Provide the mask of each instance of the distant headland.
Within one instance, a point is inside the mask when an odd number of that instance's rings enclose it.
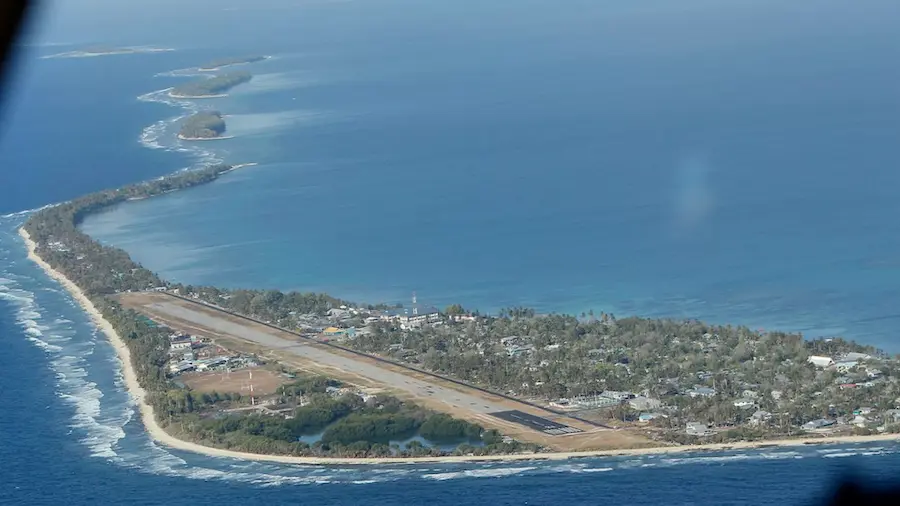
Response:
[[[181,140],[210,140],[225,139],[230,137],[223,136],[226,130],[226,123],[221,113],[217,111],[202,111],[186,118],[182,123],[178,136]]]
[[[41,57],[42,59],[63,58],[81,58],[120,55],[168,52],[175,51],[171,48],[162,48],[150,46],[133,46],[119,47],[94,46],[84,49],[64,52]]]
[[[271,56],[251,56],[249,57],[236,57],[214,60],[198,67],[199,70],[203,72],[211,72],[220,70],[227,67],[252,63],[265,60],[271,58]]]
[[[226,96],[225,93],[236,86],[248,82],[252,79],[252,75],[248,72],[232,72],[207,79],[187,83],[173,88],[169,91],[169,95],[174,98],[214,98]]]

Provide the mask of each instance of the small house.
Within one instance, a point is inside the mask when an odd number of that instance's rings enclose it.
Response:
[[[635,398],[636,397],[633,393],[629,392],[621,391],[612,391],[609,390],[601,392],[600,396],[605,397],[619,401],[623,401]]]
[[[632,408],[638,411],[645,411],[657,409],[662,405],[660,400],[651,398],[643,396],[638,396],[634,398],[629,400],[628,402],[631,407]]]
[[[696,422],[686,423],[686,432],[688,435],[701,436],[699,437],[708,436],[714,434],[714,431],[710,430],[708,424]]]
[[[666,416],[659,413],[641,413],[638,418],[639,423],[648,423],[653,420],[658,418]]]
[[[707,387],[700,386],[696,386],[687,392],[688,395],[693,398],[700,397],[714,397],[717,393],[715,389]]]
[[[833,420],[822,419],[818,419],[806,423],[802,425],[802,429],[807,430],[815,430],[824,428],[835,424]]]
[[[756,410],[751,416],[750,420],[751,424],[757,425],[766,422],[770,420],[772,416],[772,414],[766,411],[762,410]]]

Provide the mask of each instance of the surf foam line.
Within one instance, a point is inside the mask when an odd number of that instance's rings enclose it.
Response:
[[[150,103],[160,103],[181,110],[182,114],[154,122],[143,129],[139,137],[139,143],[149,149],[159,149],[171,152],[189,153],[195,161],[190,168],[223,163],[223,159],[214,152],[195,143],[181,141],[177,136],[178,124],[186,118],[203,110],[201,106],[189,100],[179,99],[169,96],[170,88],[155,91],[138,96],[137,100]]]
[[[237,465],[235,460],[191,455],[191,459],[205,465],[190,464],[155,442],[146,434],[136,414],[137,403],[126,391],[122,367],[112,347],[100,331],[65,290],[59,290],[54,281],[39,274],[25,258],[21,243],[15,231],[23,221],[21,212],[16,219],[0,219],[0,300],[12,308],[16,325],[21,329],[23,337],[45,353],[48,367],[55,373],[54,389],[56,396],[72,411],[67,431],[87,449],[89,457],[102,459],[148,474],[160,474],[191,479],[237,481],[262,486],[293,484],[316,484],[365,480],[391,481],[395,476],[366,476],[353,469],[343,472],[309,466],[286,466],[257,464]]]
[[[807,456],[883,455],[891,448],[884,445],[797,451],[742,452],[735,455],[687,455],[676,460],[652,454],[642,458],[602,458],[573,463],[537,462],[527,466],[519,464],[497,465],[396,465],[328,467],[245,461],[180,452],[168,449],[154,442],[144,431],[139,418],[135,416],[136,403],[125,390],[121,366],[97,328],[88,322],[89,332],[79,332],[76,328],[87,316],[71,317],[68,309],[62,311],[49,309],[61,302],[74,313],[78,307],[65,291],[60,291],[22,269],[0,270],[0,298],[13,304],[17,310],[17,320],[27,338],[47,354],[51,367],[57,374],[58,396],[74,408],[71,430],[81,435],[80,442],[91,450],[91,455],[142,473],[209,481],[238,482],[260,487],[291,486],[315,486],[333,484],[364,486],[370,484],[411,480],[437,481],[488,478],[508,478],[526,475],[605,473],[613,471],[633,472],[655,464],[663,466],[725,464],[736,461],[783,459]],[[102,378],[90,379],[88,367],[112,373],[114,387],[105,394],[97,384]],[[0,259],[12,259],[13,255],[9,248],[12,237],[7,229],[0,232]]]
[[[61,204],[59,203],[52,203],[40,207],[21,211],[0,215],[0,218],[5,219],[9,219],[26,217],[32,213],[45,209],[53,207]]]
[[[99,338],[96,329],[82,329],[62,312],[48,307],[63,305],[67,310],[70,306],[61,300],[52,299],[65,297],[57,292],[42,290],[38,281],[22,273],[5,270],[0,273],[3,279],[0,285],[0,300],[7,302],[13,307],[16,322],[26,339],[45,353],[49,366],[56,376],[55,389],[57,396],[72,409],[72,416],[68,426],[71,433],[76,435],[92,457],[115,457],[115,447],[124,434],[123,427],[131,419],[133,411],[128,404],[126,394],[121,393],[114,399],[105,399],[106,395],[88,373],[88,363],[95,354],[98,346],[104,346],[106,341]],[[5,256],[9,255],[9,235],[4,233],[0,239],[0,248],[4,249]],[[25,283],[39,285],[31,290],[23,287]],[[104,350],[106,354],[111,354],[111,350]]]

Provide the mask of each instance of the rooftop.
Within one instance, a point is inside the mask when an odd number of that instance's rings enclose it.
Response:
[[[384,315],[392,317],[396,317],[420,315],[425,315],[439,313],[438,309],[432,306],[415,306],[408,308],[400,308],[388,310],[384,312]]]

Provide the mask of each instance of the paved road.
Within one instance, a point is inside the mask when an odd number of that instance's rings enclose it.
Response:
[[[280,337],[273,331],[269,332],[255,327],[251,324],[245,325],[202,311],[194,310],[173,302],[156,302],[145,307],[151,312],[189,322],[217,333],[230,335],[259,344],[267,348],[280,350],[317,363],[364,377],[376,383],[387,385],[394,389],[406,391],[417,397],[431,397],[444,402],[448,405],[483,414],[509,410],[513,401],[493,402],[478,395],[469,394],[412,377],[375,364],[330,352],[318,346],[313,346]]]

